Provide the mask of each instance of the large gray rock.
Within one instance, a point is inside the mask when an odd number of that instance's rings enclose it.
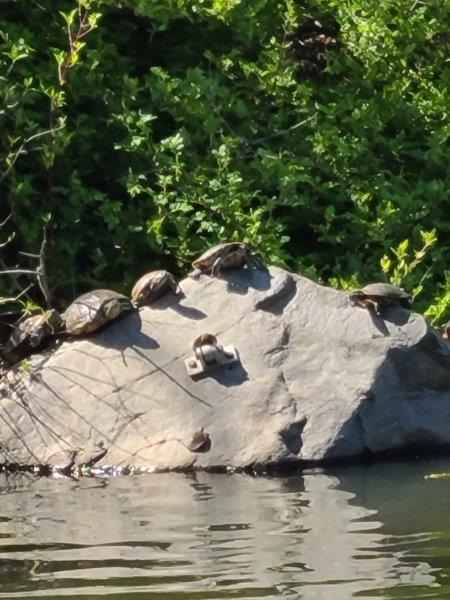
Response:
[[[277,268],[266,270],[244,270],[231,272],[219,278],[187,279],[180,283],[186,296],[183,300],[168,293],[156,303],[118,321],[101,332],[83,340],[66,341],[55,350],[33,357],[24,372],[11,371],[4,384],[0,404],[0,462],[59,464],[76,447],[92,453],[99,442],[109,449],[102,464],[122,464],[169,469],[235,467],[304,461],[320,461],[403,448],[416,444],[437,445],[450,443],[450,347],[427,324],[422,316],[399,308],[388,309],[382,320],[351,304],[346,293],[326,288]],[[240,352],[241,364],[192,382],[185,370],[184,359],[192,354],[192,341],[203,332],[217,333],[221,344],[234,344]],[[192,453],[184,446],[201,426],[211,435],[211,449],[205,453]]]

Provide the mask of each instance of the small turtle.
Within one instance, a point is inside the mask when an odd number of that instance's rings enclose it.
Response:
[[[380,308],[391,306],[401,306],[407,309],[411,309],[411,299],[409,294],[402,289],[388,283],[373,283],[367,285],[361,289],[353,291],[350,295],[350,299],[357,305],[375,312],[378,316],[380,313]]]
[[[209,451],[211,447],[211,441],[209,433],[205,432],[203,427],[194,433],[190,442],[185,446],[189,451],[195,453],[204,453]]]
[[[232,268],[239,268],[246,264],[253,264],[256,266],[261,266],[261,260],[253,254],[251,250],[247,244],[239,242],[227,242],[215,246],[206,251],[198,258],[192,262],[194,270],[189,276],[196,278],[202,273],[210,271],[212,276],[215,276],[219,271]]]
[[[56,336],[62,329],[63,322],[61,317],[57,311],[52,309],[45,312],[28,318],[18,324],[2,349],[5,360],[11,364],[17,362],[36,351],[42,348],[45,342]]]
[[[67,333],[74,335],[83,335],[91,333],[107,323],[113,320],[126,311],[136,310],[132,303],[126,296],[110,290],[94,290],[78,297],[66,310],[63,316]]]
[[[152,271],[142,276],[135,284],[131,293],[131,298],[138,307],[151,303],[170,289],[177,293],[182,293],[181,289],[178,284],[175,278],[170,272],[161,269]]]
[[[208,364],[217,362],[219,356],[223,351],[222,346],[218,345],[216,336],[209,333],[204,333],[197,338],[193,343],[193,349],[197,360]]]
[[[209,345],[216,346],[217,344],[217,338],[215,335],[208,333],[204,333],[199,336],[193,343],[192,347],[194,351],[201,347],[205,345]]]

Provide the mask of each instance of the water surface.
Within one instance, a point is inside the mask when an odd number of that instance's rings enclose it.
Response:
[[[28,475],[0,475],[0,598],[59,598],[132,600],[168,598],[174,599],[267,598],[347,599],[352,598],[450,598],[450,480],[424,480],[425,473],[450,469],[450,459],[442,459],[362,465],[277,478],[244,475],[170,474],[80,480],[35,478]]]

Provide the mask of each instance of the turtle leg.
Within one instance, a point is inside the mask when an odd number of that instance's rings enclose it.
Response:
[[[374,299],[368,298],[363,298],[355,297],[353,300],[356,305],[362,308],[365,308],[375,316],[380,317],[379,305]]]
[[[188,278],[189,277],[196,280],[199,279],[200,275],[202,274],[202,270],[197,268],[196,268],[188,274]]]
[[[380,313],[381,306],[376,300],[372,299],[367,299],[366,302],[366,308],[371,312],[378,317],[381,317],[381,311]]]
[[[408,310],[411,310],[411,301],[408,299],[400,299],[399,303],[401,307],[402,307]]]
[[[262,257],[258,252],[257,254],[253,254],[247,259],[247,263],[248,265],[257,269],[264,269],[265,265],[264,261]]]
[[[211,274],[214,278],[218,274],[220,270],[220,266],[224,259],[224,256],[219,256],[214,262],[211,268]]]
[[[174,277],[170,277],[168,280],[168,284],[171,290],[176,294],[182,297],[186,297],[182,289],[179,284]]]

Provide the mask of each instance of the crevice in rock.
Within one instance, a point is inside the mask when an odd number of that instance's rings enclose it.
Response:
[[[297,285],[294,279],[288,274],[283,280],[266,294],[264,298],[255,303],[255,309],[266,311],[278,316],[282,314],[286,307],[296,294],[297,289]]]
[[[274,346],[267,350],[266,355],[272,355],[282,351],[289,345],[290,341],[291,332],[291,328],[289,324],[283,326],[280,338],[276,341]]]
[[[279,436],[290,452],[295,455],[298,455],[303,445],[302,434],[305,427],[307,423],[307,418],[303,416],[303,418],[293,421],[284,426],[278,433]]]

